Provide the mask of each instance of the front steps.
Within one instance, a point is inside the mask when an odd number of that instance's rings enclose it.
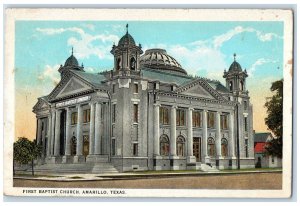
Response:
[[[36,174],[95,174],[112,173],[116,173],[118,172],[111,163],[106,162],[94,163],[89,163],[85,162],[87,163],[66,164],[52,164],[36,165],[34,169]]]

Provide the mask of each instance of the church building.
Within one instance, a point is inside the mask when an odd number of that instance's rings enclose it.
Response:
[[[92,173],[103,172],[108,165],[116,171],[120,172],[142,170],[196,170],[254,168],[253,112],[246,81],[248,74],[237,61],[235,55],[229,69],[222,74],[225,80],[225,85],[218,81],[189,75],[176,59],[169,55],[166,50],[156,48],[143,51],[141,45],[137,45],[127,29],[126,33],[119,41],[117,45],[113,45],[111,52],[114,58],[114,66],[112,70],[99,73],[89,73],[85,71],[83,65],[79,65],[72,48],[72,54],[58,70],[61,76],[61,80],[50,94],[39,98],[33,109],[37,119],[37,143],[42,145],[43,154],[39,161],[40,167],[57,168],[64,170],[64,168],[84,168]]]

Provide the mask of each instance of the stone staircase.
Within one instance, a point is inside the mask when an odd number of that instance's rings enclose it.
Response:
[[[95,174],[112,173],[116,173],[118,172],[111,163],[105,162],[100,162],[98,163],[86,163],[66,164],[50,164],[36,165],[34,171],[35,169],[35,173],[40,174]]]
[[[218,172],[219,171],[215,166],[206,164],[201,164],[201,170],[204,172]]]

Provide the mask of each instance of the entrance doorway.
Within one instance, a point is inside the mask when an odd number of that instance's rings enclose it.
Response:
[[[74,135],[71,139],[71,155],[74,156],[76,155],[77,141],[76,137]]]
[[[201,162],[201,138],[199,137],[194,137],[193,140],[193,154],[196,158],[196,162]]]
[[[86,158],[88,154],[89,156],[89,135],[84,135],[83,137],[84,141],[83,146],[83,154]]]

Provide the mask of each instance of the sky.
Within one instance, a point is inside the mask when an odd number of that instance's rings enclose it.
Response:
[[[224,84],[223,71],[228,69],[233,60],[233,53],[237,54],[236,58],[243,68],[247,70],[249,76],[246,81],[246,87],[249,91],[250,100],[253,105],[254,120],[253,118],[254,129],[258,132],[266,132],[267,128],[264,122],[266,115],[266,110],[263,106],[267,97],[271,96],[270,87],[272,82],[283,78],[283,23],[258,21],[252,22],[224,22],[150,21],[17,21],[15,29],[15,106],[16,110],[15,117],[16,128],[15,133],[16,138],[23,136],[34,139],[36,130],[36,120],[32,108],[37,101],[38,97],[48,95],[60,80],[58,69],[71,54],[72,46],[74,50],[74,56],[78,59],[79,63],[84,65],[86,72],[98,72],[113,69],[113,57],[110,53],[113,44],[117,44],[119,39],[126,33],[126,24],[129,24],[129,32],[135,40],[136,44],[141,44],[143,51],[152,48],[161,48],[166,49],[168,54],[175,58],[189,74],[196,75],[218,80]]]

